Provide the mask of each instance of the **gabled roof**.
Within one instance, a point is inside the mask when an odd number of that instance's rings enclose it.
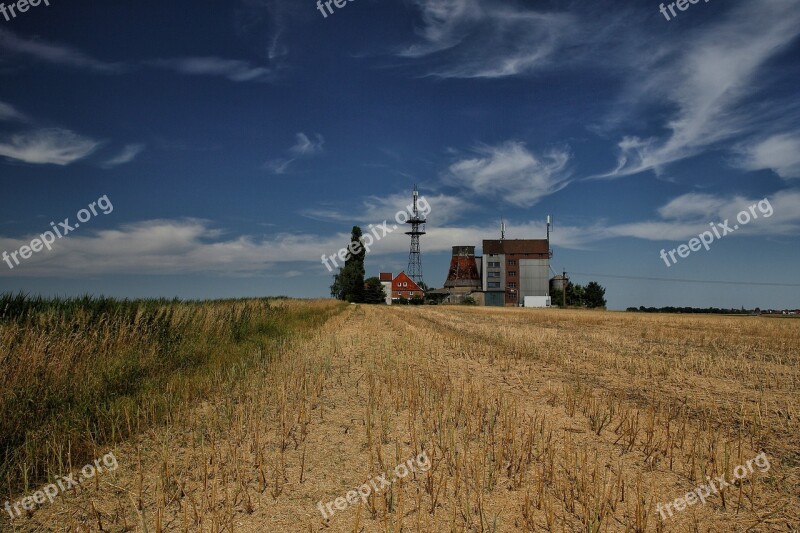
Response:
[[[422,291],[422,289],[407,275],[403,272],[402,272],[396,276],[392,283],[392,290],[407,290]],[[400,282],[405,282],[409,284],[407,286],[401,287],[397,284]]]

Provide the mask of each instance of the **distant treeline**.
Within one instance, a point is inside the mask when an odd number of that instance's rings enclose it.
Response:
[[[682,307],[659,307],[661,308],[639,306],[639,308],[633,307],[628,307],[625,311],[632,312],[655,313],[674,313],[697,314],[720,314],[749,315],[760,314],[761,310],[757,308],[753,310],[741,309],[729,309],[712,307],[706,308]]]

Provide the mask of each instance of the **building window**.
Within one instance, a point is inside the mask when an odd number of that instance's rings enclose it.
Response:
[[[515,289],[517,285],[516,284],[515,282],[509,282],[508,284],[508,288],[513,289]]]
[[[509,271],[508,274],[509,277],[516,277],[516,271]]]
[[[517,261],[515,260],[508,260],[508,266],[515,266],[517,265]]]
[[[488,262],[488,268],[500,268],[500,262]]]
[[[516,300],[517,298],[517,297],[516,293],[512,293],[508,294],[508,299],[512,300]]]
[[[500,282],[488,282],[488,288],[500,288]]]
[[[488,278],[500,278],[500,272],[488,272],[487,275]]]

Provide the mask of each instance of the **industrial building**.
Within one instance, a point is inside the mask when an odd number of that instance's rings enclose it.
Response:
[[[522,305],[539,307],[549,306],[550,286],[550,264],[551,252],[548,239],[521,239],[505,240],[483,240],[482,273],[482,286],[486,306],[518,306]],[[526,299],[531,304],[526,305]]]
[[[478,305],[503,306],[549,307],[551,303],[550,294],[550,261],[552,254],[550,243],[551,217],[547,216],[547,239],[505,239],[505,224],[501,223],[501,238],[497,240],[483,240],[483,256],[475,256],[475,246],[453,246],[451,260],[447,278],[442,289],[429,291],[429,295],[436,295],[442,298],[442,303],[460,303],[470,296]],[[402,298],[424,297],[424,292],[421,288],[422,276],[420,245],[420,236],[425,235],[425,224],[427,220],[419,214],[417,207],[418,192],[415,184],[413,191],[413,216],[405,222],[411,224],[411,231],[405,233],[411,236],[408,275],[402,273],[393,280],[390,273],[380,273],[380,280],[387,292],[387,304]]]
[[[461,303],[468,296],[474,299],[478,305],[501,306],[550,307],[550,261],[552,254],[549,241],[550,221],[548,216],[548,239],[505,239],[504,225],[501,231],[501,240],[483,240],[483,256],[475,256],[475,246],[453,246],[449,271],[443,289],[434,292],[446,295],[442,303]]]

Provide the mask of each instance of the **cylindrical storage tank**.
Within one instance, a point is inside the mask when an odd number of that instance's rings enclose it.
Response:
[[[561,293],[565,287],[565,284],[569,281],[562,275],[556,275],[555,277],[551,278],[550,283],[550,293],[552,294],[557,292]]]

